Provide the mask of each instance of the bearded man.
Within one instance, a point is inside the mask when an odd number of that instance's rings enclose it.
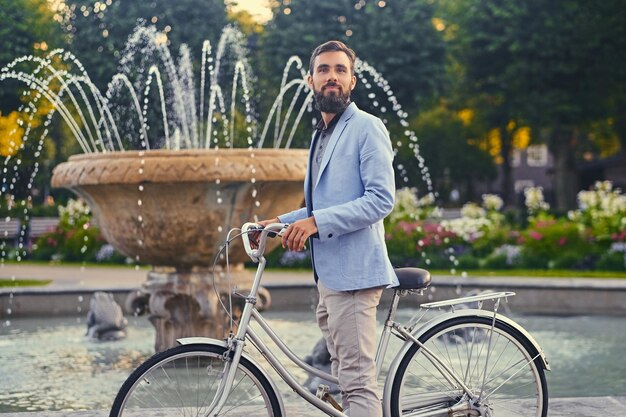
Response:
[[[331,355],[332,373],[338,377],[345,412],[354,417],[382,417],[379,388],[376,379],[375,353],[376,347],[376,310],[383,288],[398,285],[398,281],[387,255],[383,219],[393,210],[395,187],[392,162],[393,154],[388,132],[381,120],[359,109],[349,98],[356,84],[354,69],[356,54],[340,41],[329,41],[317,47],[312,53],[307,81],[314,93],[315,105],[322,115],[313,136],[304,188],[306,207],[258,223],[263,225],[278,222],[291,224],[282,236],[282,246],[294,251],[301,251],[309,239],[314,269],[314,276],[320,296],[316,316]]]

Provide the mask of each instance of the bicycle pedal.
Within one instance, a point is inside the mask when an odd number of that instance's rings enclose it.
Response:
[[[330,387],[323,384],[319,384],[317,391],[316,396],[323,401],[328,403],[332,406],[339,411],[343,411],[343,409],[339,403],[334,399],[330,393]]]

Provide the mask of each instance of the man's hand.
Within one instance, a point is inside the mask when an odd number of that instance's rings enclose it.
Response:
[[[307,240],[310,236],[318,232],[314,216],[309,217],[309,218],[297,221],[290,225],[284,233],[282,237],[282,244],[283,248],[287,247],[293,251],[302,251]]]
[[[250,242],[253,249],[259,248],[258,247],[258,239],[260,235],[261,231],[256,231],[249,234]],[[279,223],[280,222],[277,216],[274,218],[260,221],[256,222],[257,224],[262,226],[264,227],[268,225],[269,224],[275,223]]]

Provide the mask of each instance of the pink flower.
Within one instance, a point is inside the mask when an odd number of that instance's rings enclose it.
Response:
[[[544,236],[540,233],[536,231],[532,230],[529,234],[532,239],[537,240],[541,240],[543,237]]]
[[[560,246],[564,246],[567,242],[567,238],[565,237],[561,237],[558,241],[558,245]]]

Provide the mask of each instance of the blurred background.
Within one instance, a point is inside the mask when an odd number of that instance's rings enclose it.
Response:
[[[496,204],[516,230],[528,226],[527,212],[539,208],[557,218],[574,217],[592,206],[581,202],[580,191],[594,190],[601,200],[601,185],[618,200],[611,226],[603,231],[608,243],[624,242],[624,197],[620,189],[626,185],[626,3],[622,0],[349,0],[258,0],[234,1],[206,0],[152,1],[109,0],[0,0],[0,68],[22,55],[44,56],[56,47],[73,52],[102,92],[119,68],[127,39],[137,25],[153,25],[174,55],[182,44],[189,45],[194,72],[199,72],[203,40],[217,44],[223,28],[231,24],[243,32],[252,76],[251,96],[257,118],[264,119],[278,92],[285,64],[292,55],[300,56],[306,68],[313,47],[332,38],[343,41],[385,77],[406,114],[407,127],[392,119],[387,122],[393,141],[404,136],[407,128],[415,132],[436,192],[433,204],[461,216],[460,207],[471,201],[484,206],[484,195],[497,195],[503,202]],[[58,216],[58,206],[66,204],[71,195],[67,190],[50,188],[51,169],[81,149],[59,116],[49,126],[39,161],[39,172],[31,188],[16,186],[16,198],[26,199],[33,216]],[[19,121],[27,116],[20,107],[28,98],[24,85],[7,79],[0,84],[0,154],[5,158],[15,157],[24,130]],[[395,161],[407,172],[397,178],[398,187],[408,187],[417,198],[426,195],[419,167],[410,149],[400,147]],[[305,115],[291,147],[308,147],[315,111]],[[378,115],[380,109],[367,100],[368,89],[358,84],[353,98],[360,107]],[[31,129],[43,129],[41,121],[49,109],[41,105],[34,116]],[[528,189],[540,191],[540,203],[528,201]],[[15,207],[0,205],[2,216],[16,216]],[[407,218],[415,220],[420,214],[411,213]],[[559,228],[557,240],[564,236]]]

